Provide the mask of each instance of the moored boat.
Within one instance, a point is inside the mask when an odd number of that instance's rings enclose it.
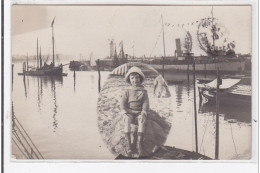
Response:
[[[54,45],[54,41],[53,26],[55,19],[56,18],[54,18],[51,25],[52,29],[52,40],[53,54],[53,58],[51,63],[49,66],[45,61],[43,66],[42,63],[41,50],[40,53],[39,57],[38,55],[38,37],[37,40],[37,67],[35,68],[29,67],[28,62],[28,57],[27,59],[27,63],[24,63],[23,66],[23,71],[22,73],[18,73],[18,75],[36,76],[67,76],[67,74],[65,73],[63,73],[63,66],[62,64],[55,66],[55,62]]]
[[[195,71],[198,72],[216,72],[216,71],[218,67],[221,72],[241,72],[245,70],[245,61],[238,61],[232,60],[234,61],[230,61],[226,62],[226,61],[221,62],[221,61],[214,63],[215,62],[201,63],[195,63]],[[168,63],[164,65],[164,70],[168,71],[172,70],[183,71],[187,71],[192,70],[192,64],[187,63],[181,64],[176,63],[178,62],[170,64]],[[149,65],[159,71],[163,69],[163,68],[162,64],[158,63],[159,64],[151,64],[153,63],[149,64]]]
[[[222,83],[219,88],[219,100],[220,104],[231,105],[237,105],[246,106],[251,105],[251,88],[247,85],[238,85],[238,83],[242,80],[240,79],[233,79],[229,78],[227,79],[222,79]],[[215,103],[216,101],[216,93],[217,79],[214,80],[206,84],[197,84],[199,90],[200,98],[201,98],[206,102],[211,103]]]
[[[24,72],[20,73],[18,73],[18,75],[35,76],[67,76],[67,74],[65,73],[63,73],[63,67],[61,64],[60,66],[52,67],[45,68],[35,69],[25,70]]]

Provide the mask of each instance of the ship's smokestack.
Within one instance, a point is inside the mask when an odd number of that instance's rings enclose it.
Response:
[[[179,38],[177,38],[176,40],[175,38],[176,44],[176,49],[177,57],[181,57],[182,56],[181,43]]]
[[[110,58],[113,58],[114,56],[114,47],[113,38],[110,43]]]

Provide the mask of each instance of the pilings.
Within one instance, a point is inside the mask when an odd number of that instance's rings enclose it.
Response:
[[[194,110],[195,126],[195,135],[196,149],[196,153],[198,153],[198,140],[197,125],[197,116],[196,101],[196,87],[195,82],[196,84],[195,73],[195,61],[193,61],[193,79],[194,95]]]
[[[205,79],[207,75],[205,74],[207,73],[206,70],[206,62],[204,62],[204,77]]]
[[[75,67],[73,68],[74,76],[73,74],[74,80],[76,78]]]
[[[23,75],[25,79],[26,66],[26,63],[24,61],[23,66]]]
[[[100,92],[101,88],[101,83],[100,85],[101,81],[100,68],[100,61],[98,58],[97,63],[98,77],[98,92]]]
[[[221,81],[219,73],[219,66],[217,69],[217,82],[216,97],[216,134],[215,149],[215,159],[218,159],[219,157],[219,86],[221,83]]]
[[[13,89],[13,78],[14,68],[14,64],[12,64],[12,91]]]
[[[75,93],[76,80],[76,76],[75,67],[75,65],[73,69],[74,73],[73,75],[74,83],[74,91]]]
[[[189,67],[189,63],[188,61],[187,68],[187,79],[189,83],[189,74],[190,72]]]

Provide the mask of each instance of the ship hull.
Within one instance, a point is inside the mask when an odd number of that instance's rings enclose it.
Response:
[[[249,95],[234,94],[226,92],[224,92],[219,94],[219,102],[222,104],[226,105],[230,105],[235,106],[233,105],[240,106],[247,106],[251,105],[251,96]],[[202,91],[200,93],[205,99],[206,97],[207,102],[212,103],[216,103],[216,96],[215,94],[211,94],[206,90]]]
[[[218,67],[220,71],[225,72],[240,72],[245,70],[245,61],[240,61],[242,62],[237,61],[235,62],[224,62],[201,64],[203,63],[198,64],[197,62],[195,65],[195,71],[198,72],[205,72],[205,71],[209,72],[213,72],[217,70]],[[171,70],[186,71],[193,70],[192,64],[180,64],[176,65],[174,64],[170,65],[166,64],[164,66],[164,70]],[[161,64],[148,64],[152,67],[159,71],[163,69],[163,65]]]
[[[18,73],[18,75],[34,76],[65,76],[67,75],[63,73],[63,68],[61,67],[51,67],[53,68],[43,69],[38,69],[34,71],[26,71],[22,73]]]

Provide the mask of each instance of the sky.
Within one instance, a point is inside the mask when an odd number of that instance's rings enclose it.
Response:
[[[52,54],[52,42],[51,37],[52,33],[51,24],[55,16],[54,28],[55,44],[55,52],[61,54],[72,55],[76,57],[82,56],[87,58],[92,52],[95,59],[102,59],[110,55],[110,49],[109,44],[112,38],[116,44],[117,52],[119,51],[119,43],[123,40],[124,49],[125,53],[137,56],[163,56],[162,16],[163,17],[165,44],[165,51],[167,56],[173,56],[176,48],[175,39],[179,38],[183,41],[188,30],[192,34],[193,46],[192,52],[196,55],[205,54],[199,47],[196,34],[198,29],[198,24],[190,25],[193,22],[199,21],[203,18],[211,17],[212,6],[93,6],[86,6],[82,5],[74,6],[69,5],[63,6],[55,5],[51,6],[43,5],[12,5],[12,30],[12,54],[15,55],[36,55],[37,45],[36,43],[38,38],[42,54]],[[226,33],[230,40],[234,40],[236,44],[235,51],[238,53],[251,53],[251,6],[213,6],[213,14],[221,23],[226,29]],[[166,23],[172,24],[166,27]],[[180,26],[184,27],[177,27],[178,23]]]

